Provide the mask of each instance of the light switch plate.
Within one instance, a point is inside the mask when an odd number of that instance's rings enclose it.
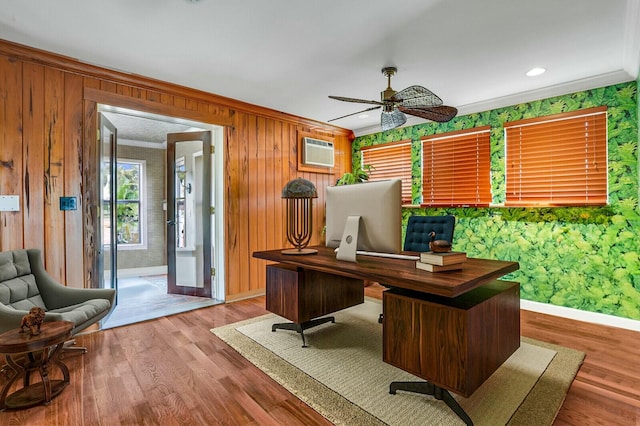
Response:
[[[20,211],[20,203],[18,195],[0,195],[0,211]]]
[[[64,211],[69,210],[76,210],[77,208],[77,204],[76,197],[60,197],[59,201],[60,205],[60,210]]]

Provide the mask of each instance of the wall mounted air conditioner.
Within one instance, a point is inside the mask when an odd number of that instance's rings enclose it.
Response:
[[[303,150],[303,164],[325,167],[334,167],[334,144],[331,142],[324,141],[308,137],[304,137]]]

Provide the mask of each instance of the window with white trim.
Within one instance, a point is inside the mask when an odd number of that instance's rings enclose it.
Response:
[[[608,203],[607,107],[597,107],[573,112],[505,123],[506,171],[506,206],[602,206]]]
[[[146,161],[142,160],[118,159],[116,167],[117,185],[116,191],[117,197],[115,204],[116,214],[116,233],[118,249],[131,249],[142,248],[146,246],[144,235],[146,224],[146,212],[144,200],[144,187],[146,168]],[[108,207],[110,196],[107,183],[103,192],[103,201]],[[105,235],[105,241],[109,241],[110,237]],[[105,227],[105,232],[110,232],[108,227]]]
[[[401,179],[402,183],[402,204],[412,204],[412,172],[411,149],[411,140],[402,140],[404,141],[393,142],[365,147],[361,149],[362,166],[368,165],[372,167],[369,174],[369,180],[372,181],[390,179]]]
[[[472,129],[445,133],[422,138],[422,205],[430,207],[451,207],[488,206],[492,201],[491,187],[490,154],[490,126],[486,126]]]

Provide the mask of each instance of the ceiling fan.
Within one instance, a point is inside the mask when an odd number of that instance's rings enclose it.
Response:
[[[335,96],[329,96],[329,98],[347,102],[371,104],[376,106],[354,113],[328,120],[330,122],[383,107],[381,115],[381,125],[383,132],[403,125],[407,120],[406,113],[415,116],[438,122],[447,122],[457,115],[457,109],[453,107],[442,105],[442,100],[429,90],[421,86],[414,85],[398,92],[391,88],[391,78],[397,71],[397,67],[384,67],[381,72],[388,78],[388,88],[381,93],[381,101],[367,100]]]

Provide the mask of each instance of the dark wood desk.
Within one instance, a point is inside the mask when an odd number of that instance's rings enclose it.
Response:
[[[318,253],[313,255],[287,255],[278,250],[254,252],[254,257],[278,263],[267,266],[266,301],[267,309],[294,322],[275,325],[273,329],[283,328],[299,331],[305,344],[303,330],[334,319],[313,317],[328,314],[361,303],[363,299],[362,280],[376,281],[392,287],[383,294],[383,361],[423,378],[427,382],[392,382],[389,391],[394,394],[399,390],[423,393],[444,401],[466,424],[473,422],[448,391],[468,397],[520,346],[520,292],[518,283],[496,280],[504,275],[517,270],[519,266],[517,262],[468,258],[461,270],[433,273],[415,268],[415,260],[407,260],[359,255],[357,263],[337,260],[333,249],[317,246]],[[427,354],[420,348],[430,348]]]
[[[335,275],[379,282],[392,287],[448,297],[456,297],[482,285],[517,270],[519,266],[517,262],[468,258],[461,270],[433,273],[417,269],[413,260],[405,260],[358,255],[358,263],[336,260],[334,249],[321,246],[316,246],[318,253],[314,255],[290,255],[282,254],[280,250],[261,251],[252,253],[254,257]]]

